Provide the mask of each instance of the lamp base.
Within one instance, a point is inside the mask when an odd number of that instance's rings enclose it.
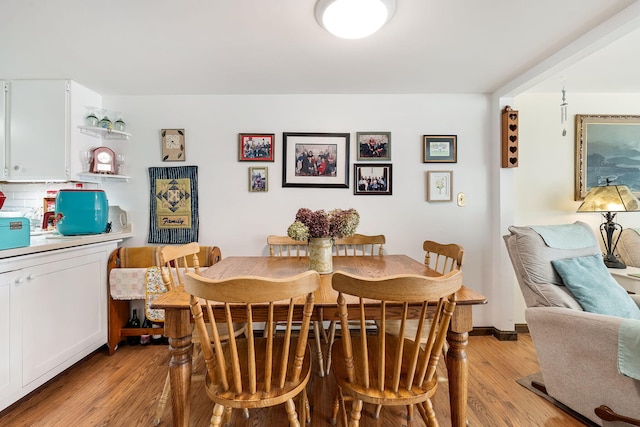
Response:
[[[604,262],[607,268],[624,269],[626,268],[626,265],[622,262],[614,257],[613,258],[613,259],[606,257],[605,256],[604,261]]]

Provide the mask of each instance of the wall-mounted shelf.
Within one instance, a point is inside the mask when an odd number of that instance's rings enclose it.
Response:
[[[109,174],[105,174],[86,172],[78,173],[79,180],[85,182],[100,183],[106,180],[123,181],[127,181],[131,178],[129,176]]]
[[[109,129],[98,127],[82,126],[78,126],[81,132],[88,135],[99,138],[101,137],[105,139],[121,139],[125,140],[130,138],[131,134],[113,129]]]

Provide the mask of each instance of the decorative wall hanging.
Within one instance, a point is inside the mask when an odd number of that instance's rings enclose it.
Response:
[[[427,171],[427,201],[431,202],[438,201],[452,201],[452,179],[453,171]]]
[[[268,167],[249,167],[249,192],[268,192]]]
[[[185,133],[184,129],[162,129],[161,133],[162,139],[162,161],[185,161]]]
[[[391,147],[391,132],[357,132],[358,153],[357,160],[365,160],[369,161],[384,160],[391,161],[391,155],[390,151]]]
[[[283,174],[282,187],[312,187],[335,188],[349,188],[349,149],[350,133],[283,133]]]
[[[274,161],[274,134],[242,133],[239,136],[239,161]]]
[[[457,163],[457,135],[423,135],[423,163]]]
[[[359,163],[354,165],[354,195],[392,195],[392,164],[367,164]]]
[[[512,168],[518,166],[518,111],[512,110],[510,106],[506,106],[502,112],[502,159],[501,166],[504,168]]]
[[[150,189],[150,223],[148,243],[173,244],[184,244],[198,241],[199,218],[198,213],[197,166],[185,166],[181,167],[149,167]]]
[[[640,115],[578,115],[576,117],[575,174],[575,200],[583,200],[591,187],[606,185],[608,179],[614,184],[628,186],[632,193],[636,194],[640,193],[640,168],[636,158],[640,152]]]

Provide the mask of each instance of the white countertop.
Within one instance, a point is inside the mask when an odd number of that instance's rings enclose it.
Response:
[[[30,241],[30,246],[3,250],[0,250],[0,259],[49,251],[83,245],[105,242],[133,237],[133,231],[131,225],[120,232],[105,233],[89,235],[69,236],[64,236],[57,234],[47,234],[31,236]]]

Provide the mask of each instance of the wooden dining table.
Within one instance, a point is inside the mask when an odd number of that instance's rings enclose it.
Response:
[[[188,294],[178,287],[154,299],[152,308],[165,309],[165,336],[169,338],[171,395],[173,424],[177,427],[189,426],[189,401],[191,382],[192,324]],[[447,338],[449,346],[446,356],[446,363],[449,382],[450,405],[452,426],[461,427],[466,425],[468,362],[466,351],[468,343],[468,334],[472,328],[472,306],[486,303],[486,297],[464,286],[456,293],[457,306],[452,317]],[[201,274],[207,278],[222,279],[246,275],[276,278],[289,277],[306,271],[309,267],[307,257],[228,257],[208,268]],[[440,274],[406,255],[383,255],[379,256],[334,256],[332,269],[372,278],[398,274],[417,274],[434,277]],[[332,273],[321,275],[321,285],[314,295],[315,301],[313,320],[323,321],[337,320],[337,292],[333,290],[331,283]],[[254,315],[258,315],[254,308]]]

